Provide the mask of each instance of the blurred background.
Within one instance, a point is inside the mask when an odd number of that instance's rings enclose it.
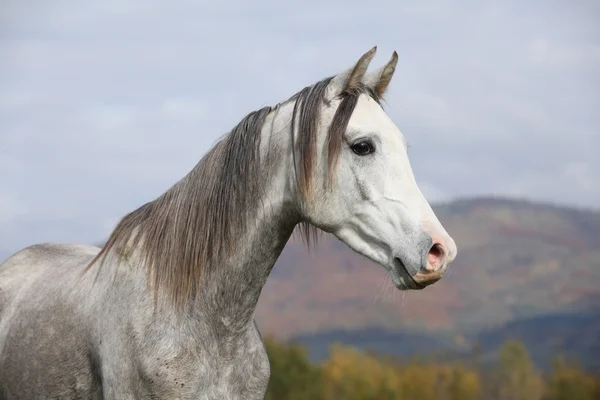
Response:
[[[156,197],[185,175],[214,143],[250,111],[285,100],[303,87],[343,70],[374,45],[379,49],[372,65],[383,65],[395,49],[399,54],[398,67],[387,96],[387,111],[409,141],[411,161],[418,183],[460,250],[449,276],[421,292],[400,293],[390,286],[382,270],[328,236],[310,254],[299,241],[291,240],[274,269],[260,299],[256,319],[267,343],[272,369],[268,399],[600,399],[600,14],[600,2],[595,0],[469,1],[317,1],[289,2],[110,0],[99,2],[29,0],[0,2],[0,260],[28,245],[40,242],[103,243],[121,216]]]

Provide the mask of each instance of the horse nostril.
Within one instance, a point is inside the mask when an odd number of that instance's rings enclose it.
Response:
[[[427,260],[427,264],[426,269],[429,271],[435,271],[439,269],[444,264],[446,257],[446,252],[443,246],[440,243],[436,243],[430,248]]]

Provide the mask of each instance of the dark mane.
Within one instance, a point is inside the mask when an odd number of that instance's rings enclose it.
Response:
[[[87,270],[98,260],[104,260],[111,248],[119,258],[129,254],[134,250],[138,251],[146,267],[156,295],[159,287],[164,286],[170,301],[179,309],[183,308],[200,285],[207,269],[213,268],[235,248],[237,240],[243,237],[250,221],[261,200],[267,165],[260,157],[261,132],[267,117],[284,103],[272,107],[265,107],[246,116],[204,156],[188,174],[158,198],[145,204],[122,218],[99,253],[88,265]],[[292,143],[296,143],[294,154],[298,193],[304,205],[311,200],[311,179],[316,153],[316,137],[320,118],[319,111],[325,100],[325,92],[332,78],[326,78],[300,91],[285,102],[295,101],[292,117]],[[344,132],[360,95],[366,93],[379,102],[377,95],[365,86],[342,93],[340,104],[330,127],[327,142],[329,172],[333,169],[340,151]],[[300,232],[307,244],[316,238],[316,229],[307,223],[301,223]]]

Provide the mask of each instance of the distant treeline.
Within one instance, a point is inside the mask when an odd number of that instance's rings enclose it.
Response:
[[[477,362],[451,361],[439,361],[414,358],[403,360],[386,359],[348,347],[336,344],[331,347],[329,357],[320,365],[311,364],[305,348],[296,344],[283,344],[267,337],[265,343],[271,366],[271,374],[266,399],[271,400],[376,400],[530,400],[600,400],[600,372],[591,373],[570,362],[560,355],[556,355],[552,368],[545,374],[536,369],[525,346],[519,341],[506,341],[499,352],[497,360],[493,366],[482,367]]]

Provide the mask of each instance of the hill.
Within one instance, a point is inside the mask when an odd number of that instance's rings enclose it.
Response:
[[[600,371],[600,312],[595,312],[581,313],[552,314],[518,320],[495,328],[467,335],[450,335],[437,332],[407,333],[386,331],[376,328],[328,331],[296,336],[291,340],[308,348],[311,360],[321,362],[327,357],[332,343],[339,343],[391,357],[398,357],[404,359],[415,356],[422,358],[433,357],[442,361],[459,359],[491,366],[496,360],[497,352],[507,340],[514,339],[525,344],[533,360],[538,366],[548,370],[554,357],[560,354],[592,371]]]

